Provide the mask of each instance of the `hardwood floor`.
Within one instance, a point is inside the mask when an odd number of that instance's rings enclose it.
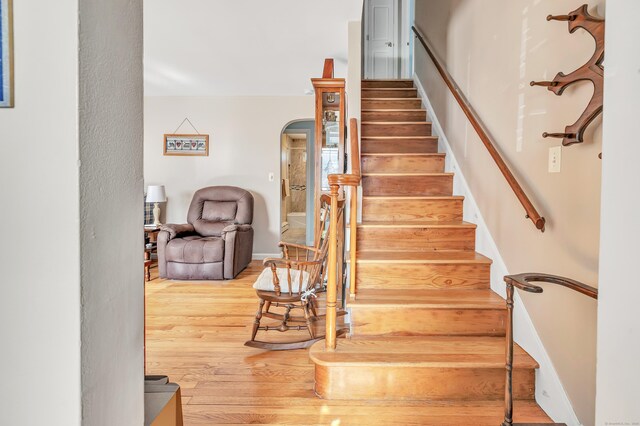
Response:
[[[314,369],[307,350],[272,352],[245,347],[257,305],[257,299],[251,286],[262,269],[261,262],[255,262],[234,281],[192,282],[166,281],[157,278],[157,268],[152,269],[152,281],[146,284],[147,374],[166,374],[182,387],[185,425],[227,425],[236,424],[279,425],[444,425],[495,426],[501,422],[503,414],[502,401],[324,401],[314,394]],[[523,422],[543,421],[548,419],[534,401],[516,401],[516,421]],[[294,340],[301,336],[294,332],[273,334],[280,338],[287,337]]]

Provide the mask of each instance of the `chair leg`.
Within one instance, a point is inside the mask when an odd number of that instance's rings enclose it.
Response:
[[[304,316],[305,316],[307,328],[311,337],[311,338],[315,338],[315,334],[313,326],[313,323],[311,319],[312,318],[310,310],[310,306],[309,303],[304,303],[303,306]]]
[[[288,323],[290,316],[290,312],[292,308],[292,305],[288,304],[285,309],[285,314],[284,312],[283,317],[280,329],[281,331],[285,331],[289,329],[288,324]]]
[[[255,338],[257,334],[260,323],[262,317],[263,307],[265,303],[265,300],[261,299],[260,298],[259,307],[254,322],[251,340],[255,340]]]
[[[309,297],[309,306],[312,314],[314,318],[317,318],[318,314],[317,315],[316,304],[317,302],[315,298],[311,297],[310,299]]]

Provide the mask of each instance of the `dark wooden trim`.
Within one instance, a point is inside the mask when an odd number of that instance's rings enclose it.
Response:
[[[542,282],[560,285],[588,296],[594,299],[598,299],[598,289],[569,278],[554,275],[539,273],[521,273],[523,274],[509,275],[504,277],[506,288],[506,305],[507,309],[506,340],[506,358],[505,367],[506,371],[505,382],[505,415],[504,420],[501,426],[524,426],[527,424],[513,424],[513,400],[512,385],[513,363],[513,319],[514,297],[514,287],[530,293],[543,293],[543,288],[530,282]]]
[[[351,162],[351,174],[361,176],[361,164],[359,143],[358,128],[358,121],[354,118],[350,118],[350,140]]]
[[[530,283],[535,282],[539,282],[555,284],[565,287],[583,294],[595,299],[598,299],[598,290],[595,288],[575,280],[559,276],[539,273],[523,273],[521,274],[505,276],[504,281],[524,291],[535,293],[541,293],[544,291],[541,287]]]
[[[333,79],[334,77],[334,60],[331,58],[327,58],[324,63],[323,74],[322,78],[325,79]]]
[[[494,140],[490,137],[489,132],[486,128],[460,88],[435,54],[433,49],[425,37],[419,31],[414,25],[412,29],[418,39],[435,65],[438,71],[465,114],[498,167],[524,208],[526,213],[526,218],[530,219],[538,229],[544,232],[546,220],[539,214],[514,176],[498,151]]]
[[[328,176],[328,180],[330,185],[347,186],[358,186],[361,180],[361,176],[353,174],[332,174]]]

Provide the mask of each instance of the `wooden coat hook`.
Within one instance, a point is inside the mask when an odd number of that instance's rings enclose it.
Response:
[[[592,16],[588,11],[588,7],[586,4],[567,15],[548,16],[546,20],[564,21],[568,22],[569,32],[574,33],[578,28],[582,28],[591,34],[596,44],[595,52],[588,62],[573,72],[566,75],[560,71],[552,81],[532,81],[530,86],[543,86],[560,97],[568,86],[581,81],[591,81],[594,87],[594,93],[584,112],[574,124],[566,127],[564,133],[543,133],[543,137],[562,138],[562,144],[566,146],[583,142],[584,131],[603,110],[603,80],[604,40],[605,20]]]

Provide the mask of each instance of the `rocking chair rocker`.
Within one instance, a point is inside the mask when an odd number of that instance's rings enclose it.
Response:
[[[317,335],[314,326],[317,321],[324,319],[326,315],[318,315],[317,295],[325,290],[326,263],[329,245],[330,207],[330,197],[322,194],[318,232],[315,239],[315,246],[311,247],[290,243],[280,242],[283,252],[283,258],[266,258],[263,263],[265,268],[254,284],[259,301],[259,307],[254,321],[251,339],[245,343],[246,346],[271,350],[286,350],[307,348],[317,341],[324,339],[325,335]],[[267,331],[274,330],[281,332],[305,329],[309,332],[310,337],[304,340],[289,342],[270,342],[255,340],[259,330]],[[261,326],[263,316],[280,322],[275,326]],[[344,201],[338,203],[338,223],[341,223]],[[273,312],[271,308],[284,308],[284,313]],[[303,315],[291,315],[294,310],[301,310]],[[347,329],[337,331],[338,336],[344,335]],[[338,312],[339,317],[346,312]]]

